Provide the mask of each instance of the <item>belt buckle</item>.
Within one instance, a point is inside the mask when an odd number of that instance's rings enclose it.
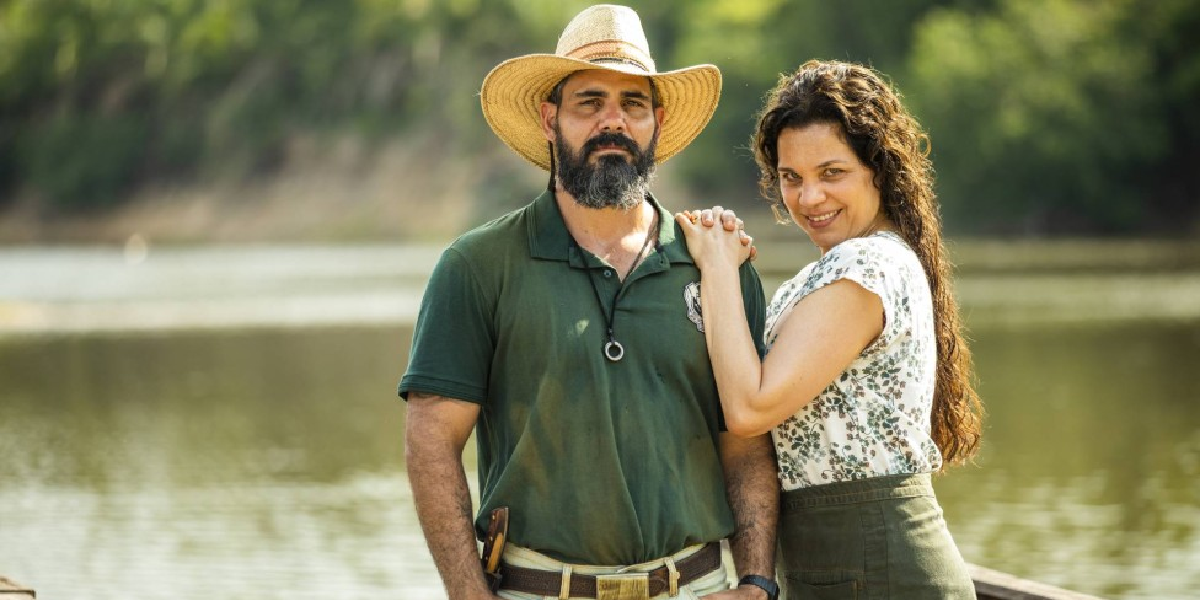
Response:
[[[649,600],[649,573],[628,573],[622,574],[596,575],[596,600]]]

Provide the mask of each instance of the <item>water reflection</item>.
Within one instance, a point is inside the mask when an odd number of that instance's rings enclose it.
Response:
[[[959,543],[970,560],[1065,587],[1124,598],[1186,598],[1200,588],[1200,409],[1197,392],[1200,387],[1200,326],[1111,327],[980,331],[975,345],[981,392],[988,403],[987,443],[978,468],[958,469],[937,484]]]
[[[0,339],[0,572],[37,589],[42,598],[206,598],[215,594],[260,598],[442,598],[441,589],[417,527],[402,467],[403,404],[392,393],[406,359],[408,329],[387,327],[88,337]],[[980,385],[990,411],[986,449],[977,468],[956,469],[936,482],[953,530],[968,560],[993,568],[1112,598],[1184,598],[1200,587],[1200,373],[1200,322],[1186,325],[1001,329],[975,331]]]
[[[301,333],[278,331],[126,337],[66,337],[47,340],[8,340],[0,343],[0,378],[4,391],[4,418],[0,425],[0,442],[8,458],[0,467],[0,476],[51,484],[87,485],[101,489],[111,485],[168,486],[218,484],[261,479],[329,482],[361,470],[395,472],[399,459],[401,405],[387,394],[406,359],[406,336],[393,329],[378,332],[341,330]]]
[[[207,598],[214,594],[261,598],[376,598],[401,592],[404,598],[441,598],[440,586],[419,535],[402,471],[402,406],[390,392],[406,359],[407,332],[392,330],[339,330],[6,340],[0,344],[0,454],[0,566],[5,574],[37,589],[43,598]]]

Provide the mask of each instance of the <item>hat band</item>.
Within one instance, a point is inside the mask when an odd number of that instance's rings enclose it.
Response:
[[[599,64],[610,63],[631,65],[649,73],[645,66],[639,62],[625,57],[603,57],[597,58],[588,59],[588,62],[595,64]]]
[[[615,62],[631,65],[649,73],[654,73],[654,64],[652,59],[638,48],[625,42],[617,41],[602,41],[588,44],[578,47],[563,56],[595,63],[602,62]]]

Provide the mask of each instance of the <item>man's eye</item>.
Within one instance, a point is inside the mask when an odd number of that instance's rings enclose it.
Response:
[[[826,177],[832,177],[837,175],[843,172],[843,169],[833,168],[827,168],[823,174]]]

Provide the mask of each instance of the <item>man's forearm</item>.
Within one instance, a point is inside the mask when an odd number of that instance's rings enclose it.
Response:
[[[757,574],[772,577],[774,573],[774,560],[779,497],[779,487],[770,435],[739,439],[729,434],[722,434],[722,456],[729,500],[735,519],[737,529],[729,541],[738,575]]]
[[[434,427],[415,432],[413,414],[411,410],[406,442],[407,470],[419,521],[435,564],[438,569],[450,600],[463,600],[479,598],[493,598],[487,588],[477,552],[470,494],[461,460],[461,446],[456,446],[456,442],[436,436]]]

